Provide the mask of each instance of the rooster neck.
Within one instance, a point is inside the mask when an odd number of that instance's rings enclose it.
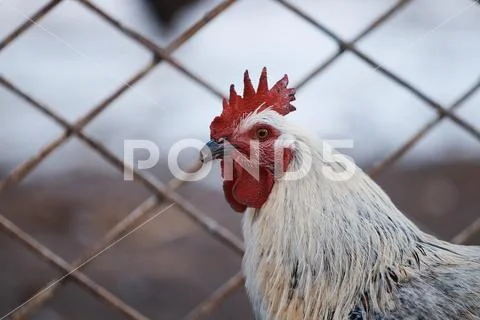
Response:
[[[268,200],[260,210],[248,209],[244,217],[243,228],[246,245],[244,268],[247,289],[257,310],[263,315],[261,319],[311,318],[322,319],[319,315],[331,315],[324,319],[346,319],[352,310],[365,298],[364,308],[382,311],[389,307],[393,284],[410,276],[417,268],[426,253],[419,243],[425,235],[394,207],[391,201],[377,185],[359,169],[349,181],[341,182],[330,181],[323,176],[322,169],[324,165],[318,148],[313,148],[313,165],[308,175],[298,181],[277,181]],[[291,165],[293,169],[299,164],[294,161]]]

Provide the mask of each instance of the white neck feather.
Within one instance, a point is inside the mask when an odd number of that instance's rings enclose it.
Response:
[[[391,284],[394,279],[403,279],[415,272],[421,260],[427,259],[429,246],[422,247],[419,243],[429,243],[437,240],[423,233],[396,208],[388,197],[368,176],[358,169],[352,178],[343,182],[330,181],[323,173],[325,166],[338,166],[338,164],[328,164],[323,161],[321,142],[314,140],[295,128],[289,127],[287,132],[294,135],[301,144],[295,144],[295,157],[288,170],[296,170],[301,164],[302,155],[309,151],[313,158],[312,168],[303,179],[295,181],[276,181],[270,197],[260,210],[248,209],[244,217],[244,234],[246,245],[244,264],[247,290],[261,319],[322,319],[345,320],[352,309],[363,302],[365,308],[374,311],[384,310],[391,307]]]

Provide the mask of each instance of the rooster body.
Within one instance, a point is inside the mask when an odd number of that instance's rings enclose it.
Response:
[[[480,249],[456,246],[443,242],[423,233],[396,208],[385,193],[366,175],[358,168],[352,178],[344,182],[331,182],[324,174],[324,167],[340,165],[323,162],[322,143],[310,138],[293,127],[282,124],[283,119],[274,113],[251,115],[262,121],[270,121],[294,134],[299,146],[295,148],[295,160],[290,164],[289,171],[297,171],[302,165],[302,154],[306,153],[313,158],[309,174],[302,179],[289,181],[277,180],[268,200],[260,209],[248,208],[243,219],[243,230],[246,243],[246,251],[243,265],[248,293],[252,300],[258,319],[272,320],[277,319],[375,319],[393,320],[446,319],[480,319]],[[301,145],[310,147],[304,150]]]
[[[233,182],[224,182],[225,195],[235,210],[244,211],[243,230],[246,248],[243,264],[247,291],[258,320],[401,320],[448,320],[480,319],[480,248],[454,245],[437,239],[421,231],[399,211],[379,186],[357,167],[349,180],[333,181],[324,171],[339,172],[345,169],[345,163],[325,160],[324,143],[285,121],[282,113],[274,109],[281,105],[274,99],[266,108],[256,108],[243,113],[234,124],[228,139],[236,146],[241,144],[235,137],[259,128],[268,128],[276,145],[284,139],[291,142],[283,144],[288,152],[281,160],[286,167],[280,174],[272,169],[276,157],[268,156],[269,142],[259,138],[260,149],[246,153],[251,158],[259,159],[262,170],[258,183],[252,182],[238,166],[233,165]],[[284,179],[288,172],[301,173],[298,179]],[[309,165],[305,166],[306,159],[310,159]]]

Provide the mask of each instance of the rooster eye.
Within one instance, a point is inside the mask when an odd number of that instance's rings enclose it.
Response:
[[[262,140],[268,137],[269,133],[269,131],[268,130],[264,128],[261,128],[256,131],[256,137],[261,140]]]

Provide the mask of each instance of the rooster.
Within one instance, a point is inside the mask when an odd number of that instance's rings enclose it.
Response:
[[[286,75],[269,90],[267,81],[267,72],[264,67],[256,91],[246,71],[244,77],[244,91],[241,97],[231,85],[229,99],[223,99],[223,112],[213,120],[210,127],[211,141],[201,150],[202,162],[221,158],[224,196],[236,212],[243,212],[243,231],[246,248],[242,266],[246,278],[245,285],[257,319],[262,320],[347,320],[453,320],[480,319],[480,247],[461,246],[442,241],[423,232],[398,210],[381,188],[356,166],[337,157],[327,157],[323,142],[286,121],[284,116],[296,109],[290,104],[295,98],[295,90],[287,87],[289,79]],[[347,170],[351,164],[355,170],[345,179],[335,179],[335,175]]]

